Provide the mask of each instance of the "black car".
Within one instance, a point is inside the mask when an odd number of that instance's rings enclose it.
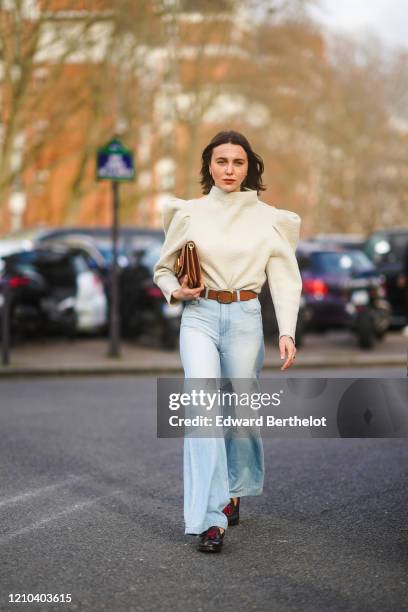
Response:
[[[5,300],[5,284],[8,284],[10,311],[10,328],[12,336],[24,337],[34,335],[42,335],[50,331],[61,330],[69,336],[75,332],[76,324],[76,315],[74,305],[72,301],[76,292],[76,277],[71,258],[67,252],[58,252],[46,250],[34,250],[17,253],[3,258],[4,263],[2,281],[2,295]]]
[[[259,300],[261,304],[264,337],[267,339],[274,339],[278,336],[279,330],[274,307],[271,296],[268,283],[265,282],[259,295]],[[305,302],[303,294],[300,299],[300,305],[295,334],[295,342],[297,347],[302,346],[304,339],[304,335],[307,329],[307,313],[305,309]]]
[[[160,256],[160,252],[163,242],[158,240],[152,243],[146,248],[135,252],[130,260],[129,265],[121,271],[120,280],[120,312],[123,336],[136,338],[142,335],[147,335],[158,338],[161,346],[168,349],[173,349],[177,346],[181,317],[183,309],[183,303],[169,306],[160,289],[153,282],[153,269]]]
[[[319,332],[334,329],[348,329],[355,333],[362,348],[372,348],[376,340],[383,337],[390,325],[390,306],[386,298],[385,279],[362,251],[327,248],[313,242],[300,242],[296,253],[303,284],[304,319],[307,323],[307,329]]]
[[[3,310],[6,289],[9,297],[10,329],[12,337],[42,336],[51,333],[61,333],[69,337],[74,337],[80,327],[82,310],[78,310],[79,280],[89,269],[81,253],[73,249],[56,246],[52,248],[39,248],[15,253],[2,258],[1,295],[1,311]]]
[[[398,328],[406,325],[408,315],[407,311],[406,288],[402,280],[404,260],[408,247],[408,228],[397,228],[395,229],[381,230],[375,232],[369,236],[364,246],[364,251],[377,268],[384,276],[386,280],[386,284],[387,298],[391,305],[392,310],[391,325]]]

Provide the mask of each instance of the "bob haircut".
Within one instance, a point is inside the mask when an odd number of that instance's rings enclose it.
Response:
[[[266,189],[262,181],[262,175],[264,171],[264,164],[262,158],[254,152],[245,136],[237,131],[222,131],[216,134],[202,152],[202,157],[201,178],[200,183],[202,187],[203,194],[208,194],[214,184],[213,178],[211,176],[209,170],[213,149],[222,144],[230,143],[235,145],[239,145],[246,151],[248,159],[248,172],[246,177],[242,183],[240,190],[243,191],[246,189],[256,190],[258,194]]]

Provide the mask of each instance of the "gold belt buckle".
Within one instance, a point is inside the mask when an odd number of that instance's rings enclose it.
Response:
[[[234,292],[230,290],[224,290],[226,291],[221,291],[218,293],[217,300],[220,303],[224,304],[228,304],[233,302],[233,294]],[[229,300],[228,298],[224,300],[225,299],[220,299],[222,294],[229,294]]]

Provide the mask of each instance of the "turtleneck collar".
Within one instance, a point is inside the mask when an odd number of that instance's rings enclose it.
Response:
[[[213,185],[207,197],[211,198],[213,200],[224,202],[228,204],[235,205],[247,205],[255,203],[258,201],[258,196],[257,191],[245,188],[245,191],[230,192],[230,193],[224,191],[220,188],[214,185]]]

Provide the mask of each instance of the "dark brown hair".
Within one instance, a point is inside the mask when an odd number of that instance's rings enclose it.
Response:
[[[216,134],[202,152],[202,157],[201,178],[200,183],[202,187],[203,194],[208,194],[214,184],[213,178],[211,176],[209,170],[213,149],[219,145],[229,143],[241,146],[246,151],[248,159],[248,172],[246,177],[241,185],[241,191],[248,189],[256,190],[258,194],[266,189],[262,181],[262,175],[264,171],[264,164],[262,158],[254,152],[245,136],[237,131],[223,131]]]

